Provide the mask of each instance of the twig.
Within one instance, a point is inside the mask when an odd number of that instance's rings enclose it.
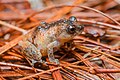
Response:
[[[56,70],[61,69],[61,67],[57,67],[57,68],[52,69],[40,72],[41,73],[37,73],[33,75],[32,75],[25,77],[17,79],[19,80],[23,80],[31,78],[42,74],[52,72]]]
[[[113,25],[101,22],[99,22],[92,20],[88,20],[82,19],[78,19],[78,21],[83,22],[91,23],[101,25],[113,28],[118,29],[120,30],[120,27],[118,26]]]
[[[65,7],[61,9],[56,12],[56,15],[53,16],[49,19],[46,21],[51,21],[52,18],[52,21],[56,20],[60,18],[64,15],[68,13],[72,10],[73,7],[66,7],[68,6]],[[77,5],[82,3],[86,0],[75,0],[73,4],[71,5]]]
[[[104,56],[102,56],[99,58],[106,62],[111,64],[119,68],[120,68],[120,63],[111,59],[110,59],[107,57],[103,55]]]
[[[99,55],[95,55],[89,58],[83,59],[85,60],[77,61],[71,64],[75,65],[87,60],[93,59],[93,58],[101,56],[101,54],[97,54]]]
[[[0,48],[0,55],[5,52],[9,49],[16,45],[24,36],[23,34],[22,36],[20,36],[17,38],[11,41],[7,44],[1,47]]]
[[[76,49],[77,48],[83,51],[88,52],[92,52],[98,54],[98,53],[109,57],[118,61],[120,61],[120,59],[110,55],[111,54],[108,54],[104,52],[102,52],[98,50],[93,50],[90,48],[83,46],[76,45]]]
[[[104,13],[100,11],[86,6],[83,6],[79,5],[81,6],[71,5],[58,5],[60,6],[56,6],[48,7],[47,9],[39,11],[39,12],[34,13],[29,16],[30,17],[35,15],[41,12],[47,11],[47,10],[55,8],[68,7],[77,7],[91,10],[101,14],[102,15],[108,18],[114,22],[115,23],[119,25],[120,25],[120,23],[111,17]]]
[[[4,65],[8,66],[19,67],[20,68],[33,70],[33,68],[26,66],[14,64],[8,63],[0,62],[0,65]],[[44,70],[36,69],[38,71],[42,71]]]
[[[101,14],[102,15],[108,18],[120,26],[120,23],[108,15],[100,11],[93,8],[92,8],[85,6],[78,6],[76,7],[80,7],[91,10]]]
[[[120,69],[93,69],[97,72],[95,73],[120,73]]]
[[[91,43],[99,45],[105,47],[109,49],[111,49],[111,46],[109,46],[105,44],[100,43],[92,40],[88,38],[86,38],[82,36],[77,36],[73,38],[76,39],[81,39],[85,41],[91,42]]]
[[[24,34],[28,31],[23,29],[10,24],[3,21],[0,21],[0,25],[1,24],[10,28],[14,29],[23,33]]]
[[[52,75],[54,79],[55,80],[59,80],[57,79],[62,80],[63,80],[62,77],[61,73],[60,75],[60,70],[59,69],[55,71],[52,73]],[[57,67],[59,66],[49,65],[48,65],[50,69],[52,69]],[[49,61],[48,58],[47,61]]]
[[[65,70],[64,68],[61,68],[61,70],[73,77],[73,78],[72,80],[84,80],[81,78],[78,77],[67,71],[67,70]],[[75,79],[74,79],[75,78]]]
[[[1,76],[0,75],[0,80],[7,80]]]

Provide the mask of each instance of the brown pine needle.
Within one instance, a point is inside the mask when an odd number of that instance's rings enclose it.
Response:
[[[23,33],[24,34],[28,31],[21,28],[15,26],[3,21],[0,21],[0,24],[10,28],[14,29]]]

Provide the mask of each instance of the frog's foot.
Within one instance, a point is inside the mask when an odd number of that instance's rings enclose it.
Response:
[[[47,62],[46,61],[41,59],[39,62],[38,60],[38,62],[47,66]]]
[[[32,62],[31,66],[44,68],[48,66],[48,63],[45,61],[41,59],[42,60],[36,61],[38,60],[31,60]]]
[[[54,53],[49,53],[48,56],[49,60],[51,63],[55,63],[57,66],[59,64],[59,60],[57,58],[56,60],[53,54]]]
[[[55,63],[57,66],[59,64],[59,60],[54,58],[49,57],[49,61],[52,63]]]
[[[30,65],[34,66],[35,63],[39,61],[37,61],[32,59],[31,62],[32,60],[32,64]]]
[[[54,61],[57,65],[60,64],[58,59],[55,59]]]
[[[52,63],[54,63],[58,65],[59,64],[59,60],[57,58],[56,60],[53,53],[54,53],[53,49],[54,51],[54,48],[58,48],[59,45],[60,47],[60,42],[56,40],[56,41],[51,42],[53,43],[48,44],[47,49],[49,50],[47,50],[49,61]]]

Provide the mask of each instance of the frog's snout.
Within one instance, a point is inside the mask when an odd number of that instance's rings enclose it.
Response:
[[[83,31],[84,27],[83,25],[80,25],[76,26],[78,31]]]
[[[77,34],[81,34],[84,29],[84,26],[82,25],[77,25],[76,28],[76,32]]]
[[[84,27],[81,25],[69,25],[67,29],[67,32],[70,34],[81,34],[82,30],[83,32]]]

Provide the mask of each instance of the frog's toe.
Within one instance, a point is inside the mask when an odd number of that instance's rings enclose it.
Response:
[[[38,61],[34,60],[30,60],[32,61],[31,65],[34,66],[34,64]]]
[[[45,62],[41,59],[42,60],[40,60],[37,62],[43,63]]]
[[[57,65],[60,64],[58,59],[55,59],[54,61]]]
[[[52,63],[54,63],[58,65],[59,64],[59,60],[57,59],[53,59],[49,58],[49,61]]]
[[[47,64],[47,62],[46,61],[41,59],[39,62],[42,64],[48,65]]]

